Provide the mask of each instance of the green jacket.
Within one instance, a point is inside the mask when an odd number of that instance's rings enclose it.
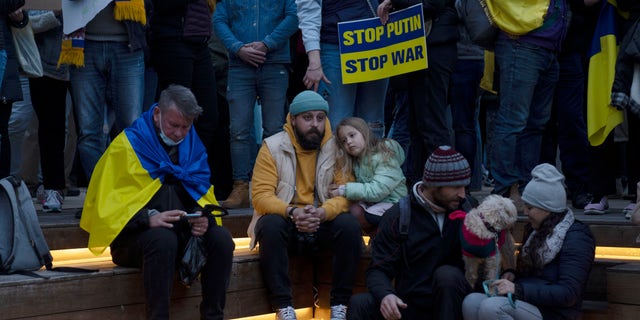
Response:
[[[381,202],[396,203],[401,198],[407,195],[406,180],[401,168],[401,166],[405,159],[405,156],[402,148],[395,140],[386,140],[387,146],[394,150],[394,156],[385,161],[383,159],[383,155],[379,153],[362,159],[354,165],[354,174],[356,181],[347,183],[345,189],[345,197],[349,200],[358,200],[375,203]]]

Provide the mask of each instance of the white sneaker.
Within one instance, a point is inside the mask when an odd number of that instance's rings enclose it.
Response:
[[[334,305],[336,306],[331,306],[331,310],[330,319],[333,320],[346,320],[347,308],[347,306],[343,305]]]
[[[50,189],[45,189],[41,195],[39,193],[39,198],[41,205],[42,203],[42,208],[44,212],[61,212],[61,208],[63,200],[62,196],[58,191]]]
[[[297,320],[295,310],[292,306],[286,306],[288,307],[282,308],[277,310],[276,315],[276,320]]]

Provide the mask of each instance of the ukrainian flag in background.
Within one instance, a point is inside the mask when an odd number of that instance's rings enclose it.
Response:
[[[618,32],[617,21],[621,18],[617,11],[617,5],[615,0],[603,1],[603,2],[589,53],[589,63],[587,93],[587,127],[589,143],[593,146],[597,146],[603,143],[611,131],[623,121],[623,115],[621,111],[610,105],[611,90],[615,74],[615,67],[618,50],[617,36]]]
[[[80,226],[90,234],[88,248],[96,255],[101,254],[111,243],[129,221],[153,196],[161,187],[167,174],[171,174],[181,181],[185,189],[194,200],[203,207],[207,204],[218,204],[213,191],[213,187],[210,183],[210,171],[204,146],[192,126],[184,141],[179,144],[179,164],[173,164],[161,145],[155,131],[152,117],[155,105],[115,138],[97,164],[92,175],[85,199]],[[221,225],[221,217],[216,217],[217,224]]]

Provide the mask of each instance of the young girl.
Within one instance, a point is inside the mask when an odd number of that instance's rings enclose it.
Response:
[[[336,170],[341,170],[344,176],[355,176],[355,182],[349,182],[344,185],[333,185],[330,192],[332,196],[345,196],[348,200],[357,201],[351,205],[350,212],[357,218],[366,234],[371,237],[375,236],[378,224],[385,211],[407,194],[404,176],[401,169],[405,156],[401,147],[396,141],[389,139],[378,139],[372,132],[368,125],[362,118],[350,117],[342,120],[336,128],[336,132],[338,148],[336,156]]]

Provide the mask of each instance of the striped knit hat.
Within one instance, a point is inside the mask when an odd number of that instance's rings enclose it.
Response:
[[[425,164],[423,179],[423,185],[427,187],[454,186],[467,186],[470,182],[471,171],[467,160],[461,154],[453,149],[449,146],[441,146],[430,155]]]

